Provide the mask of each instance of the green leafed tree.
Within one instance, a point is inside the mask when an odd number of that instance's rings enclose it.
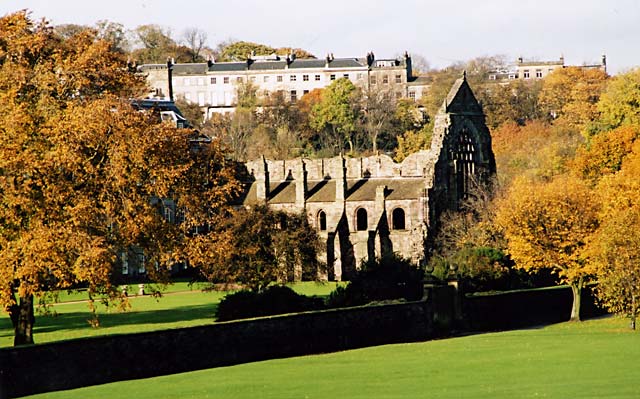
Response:
[[[640,68],[636,68],[628,72],[617,75],[611,80],[602,95],[597,105],[597,107],[601,114],[602,123],[608,128],[613,128],[625,125],[633,125],[640,126]]]
[[[275,53],[276,49],[270,46],[251,42],[241,41],[235,41],[228,44],[219,50],[219,53],[217,61],[246,61],[252,54],[257,55],[269,55]]]
[[[355,146],[355,140],[353,135],[356,130],[359,119],[358,99],[359,91],[349,79],[342,78],[334,81],[322,91],[322,96],[321,101],[313,106],[310,117],[310,126],[319,133],[324,147],[336,153],[341,152],[344,148],[345,142],[348,146],[349,152],[353,153]]]

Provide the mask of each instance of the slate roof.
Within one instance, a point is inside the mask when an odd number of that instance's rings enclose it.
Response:
[[[239,72],[249,70],[255,71],[264,70],[284,70],[287,65],[286,60],[255,60],[249,64],[246,62],[225,62],[206,64],[208,63],[182,63],[173,65],[173,73],[176,75],[203,75],[209,72]],[[289,69],[312,69],[325,68],[327,64],[325,59],[294,59],[288,66]],[[337,58],[328,63],[328,69],[353,68],[366,68],[366,64],[356,58]],[[147,64],[140,66],[141,70],[157,68],[166,68],[166,64]]]
[[[207,63],[186,63],[184,64],[175,64],[173,67],[173,75],[202,75],[206,73],[207,69]]]

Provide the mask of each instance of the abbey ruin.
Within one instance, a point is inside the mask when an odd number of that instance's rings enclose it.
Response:
[[[458,209],[461,200],[469,193],[472,183],[488,181],[496,171],[490,136],[482,109],[464,76],[456,81],[435,118],[431,148],[412,154],[399,164],[386,155],[378,155],[361,158],[347,158],[276,160],[258,159],[245,164],[251,175],[243,201],[246,206],[265,204],[276,209],[306,213],[310,224],[318,230],[323,246],[323,256],[328,268],[327,279],[332,280],[348,279],[363,260],[393,252],[410,259],[416,264],[424,264],[428,249],[428,240],[435,232],[437,220],[446,209]]]

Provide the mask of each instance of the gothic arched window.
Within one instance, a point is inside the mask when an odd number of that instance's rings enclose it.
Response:
[[[458,199],[467,198],[470,190],[475,171],[476,154],[475,153],[475,144],[469,131],[465,127],[458,136],[453,146],[452,152],[452,156],[455,179],[455,186]]]
[[[320,231],[325,231],[327,230],[326,213],[322,210],[320,210],[318,214],[317,221],[318,219],[318,226]]]

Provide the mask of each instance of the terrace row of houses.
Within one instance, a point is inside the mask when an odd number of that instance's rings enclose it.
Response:
[[[259,95],[264,96],[279,93],[288,101],[295,102],[312,90],[326,87],[337,79],[346,78],[365,90],[385,90],[398,99],[405,98],[419,101],[429,89],[429,79],[425,76],[414,76],[411,57],[407,52],[402,57],[377,59],[371,51],[366,57],[336,58],[330,53],[323,59],[299,59],[293,54],[283,55],[250,55],[243,62],[216,62],[175,64],[169,60],[166,64],[144,64],[137,67],[138,71],[146,75],[151,91],[147,97],[168,100],[182,98],[201,106],[207,118],[216,113],[232,113],[237,103],[238,85],[248,83],[255,87]],[[542,79],[555,70],[567,67],[563,56],[557,60],[545,61],[528,61],[519,56],[515,64],[488,73],[487,80],[505,83],[512,79],[533,80]],[[600,63],[580,65],[583,68],[606,70],[606,56],[602,55]]]
[[[149,96],[169,99],[180,97],[198,104],[205,109],[207,117],[214,113],[225,113],[233,110],[237,101],[237,88],[239,84],[248,83],[252,84],[260,95],[268,95],[278,92],[282,93],[285,99],[294,102],[312,90],[326,87],[334,80],[344,78],[351,80],[355,85],[368,89],[380,89],[388,91],[397,98],[420,99],[425,89],[424,80],[413,76],[411,58],[407,52],[402,57],[389,59],[376,59],[374,53],[370,53],[364,58],[335,58],[331,53],[324,59],[300,59],[291,54],[284,56],[275,55],[261,56],[251,55],[243,62],[224,62],[218,63],[211,60],[206,63],[176,64],[170,61],[166,64],[147,64],[139,66],[138,70],[145,74],[152,90]]]
[[[558,60],[542,61],[525,60],[523,57],[519,57],[514,65],[507,68],[490,71],[488,75],[488,79],[494,81],[517,80],[517,79],[528,80],[536,80],[543,79],[551,73],[556,70],[568,67],[565,63],[564,57],[562,55]],[[586,63],[577,67],[588,69],[600,69],[606,73],[606,68],[607,64],[606,55],[602,55],[600,63]]]

